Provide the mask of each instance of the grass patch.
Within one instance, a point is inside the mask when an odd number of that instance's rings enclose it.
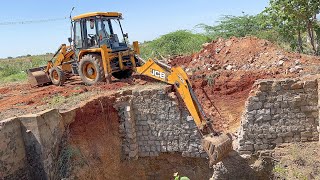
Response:
[[[274,173],[279,176],[283,176],[287,174],[287,170],[283,167],[280,165],[276,165],[273,170]]]
[[[50,60],[50,55],[41,55],[37,56],[29,56],[11,59],[8,59],[0,60],[0,82],[4,83],[9,82],[15,82],[24,81],[27,79],[26,70],[32,68],[38,67],[46,65],[48,60]]]
[[[162,36],[152,41],[146,42],[141,45],[141,56],[146,59],[151,58],[162,58],[161,56],[167,57],[165,56],[184,55],[188,55],[197,52],[202,48],[202,44],[203,44],[210,41],[210,39],[206,36],[202,34],[196,34],[186,30],[179,30]]]
[[[13,82],[21,82],[26,80],[27,78],[27,74],[24,72],[17,72],[19,73],[8,75],[10,76],[1,77],[0,82],[4,83]]]
[[[54,108],[59,106],[67,102],[66,99],[66,97],[59,95],[53,95],[55,96],[46,97],[42,100],[47,103],[47,104],[50,108]]]

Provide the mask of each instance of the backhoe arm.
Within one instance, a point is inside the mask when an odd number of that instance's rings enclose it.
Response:
[[[202,132],[207,123],[204,121],[205,115],[200,104],[199,103],[191,87],[191,84],[185,71],[180,67],[174,67],[172,68],[166,64],[149,59],[149,60],[145,62],[143,66],[137,67],[136,71],[140,74],[145,75],[158,80],[169,84],[174,85],[177,91],[180,95],[184,102],[187,108],[194,120],[197,126],[200,130],[202,134]]]
[[[150,77],[169,84],[174,85],[181,98],[182,98],[186,106],[199,130],[201,134],[202,140],[201,144],[204,149],[207,153],[209,157],[210,161],[210,165],[215,164],[223,159],[232,149],[232,138],[230,134],[222,134],[218,132],[214,131],[212,123],[206,116],[192,88],[191,84],[187,75],[184,70],[180,67],[171,67],[161,62],[150,59],[146,61],[137,56],[136,57],[145,64],[141,66],[136,68],[136,72],[142,75],[148,76]]]

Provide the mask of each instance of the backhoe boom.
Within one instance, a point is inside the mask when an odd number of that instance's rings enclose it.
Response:
[[[164,63],[150,59],[146,61],[137,56],[136,57],[145,64],[141,66],[136,68],[136,72],[142,75],[148,76],[150,77],[169,84],[174,85],[175,88],[184,102],[194,121],[197,126],[202,137],[202,145],[204,149],[207,153],[209,157],[211,165],[215,164],[225,157],[232,149],[232,139],[230,134],[223,134],[216,132],[213,128],[212,123],[206,116],[192,88],[191,83],[187,75],[184,70],[180,67],[171,67]]]

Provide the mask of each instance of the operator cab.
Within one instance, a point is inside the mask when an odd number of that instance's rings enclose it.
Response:
[[[95,48],[99,48],[103,45],[105,45],[113,51],[119,51],[128,50],[127,39],[128,35],[123,33],[123,30],[121,25],[122,15],[121,13],[111,12],[97,12],[95,13],[89,13],[77,16],[74,17],[72,22],[74,35],[73,36],[73,44],[76,50],[85,49]]]

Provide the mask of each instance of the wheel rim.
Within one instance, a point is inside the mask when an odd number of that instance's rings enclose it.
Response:
[[[52,74],[52,78],[56,81],[60,80],[59,79],[59,75],[57,71],[55,70],[53,70]]]
[[[83,66],[82,71],[86,78],[92,81],[96,79],[97,75],[97,71],[95,67],[92,63],[87,63]]]

